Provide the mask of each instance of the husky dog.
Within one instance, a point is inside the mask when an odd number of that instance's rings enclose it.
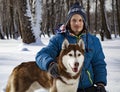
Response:
[[[25,62],[21,64],[14,68],[14,71],[13,69],[12,73],[9,78],[6,89],[6,92],[34,92],[34,90],[38,89],[43,88],[49,91],[50,92],[77,92],[78,85],[81,72],[84,60],[84,43],[81,38],[77,44],[69,44],[69,43],[66,38],[63,42],[62,47],[62,49],[59,56],[57,61],[58,65],[58,71],[60,75],[60,77],[56,78],[54,78],[46,71],[41,70],[36,64],[35,61]]]

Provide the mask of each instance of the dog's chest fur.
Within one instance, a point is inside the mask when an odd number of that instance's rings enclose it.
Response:
[[[58,80],[56,80],[56,89],[57,89],[57,92],[77,92],[77,88],[78,88],[78,82],[79,82],[79,78],[76,79],[70,79],[70,80],[66,79],[66,78],[62,77],[63,81],[60,80],[58,79]],[[64,81],[64,82],[63,82]]]

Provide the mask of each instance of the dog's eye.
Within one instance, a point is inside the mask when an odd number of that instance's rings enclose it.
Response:
[[[72,56],[72,54],[69,54],[69,56]]]
[[[79,52],[78,56],[82,55],[80,54]]]

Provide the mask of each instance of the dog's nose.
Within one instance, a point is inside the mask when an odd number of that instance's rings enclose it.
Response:
[[[77,63],[76,61],[74,64],[75,67],[78,67],[79,65],[78,61]]]

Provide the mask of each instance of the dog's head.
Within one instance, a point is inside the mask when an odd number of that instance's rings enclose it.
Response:
[[[85,48],[83,40],[81,38],[77,44],[69,44],[68,40],[66,39],[65,39],[62,45],[62,50],[59,57],[59,68],[63,71],[61,72],[65,72],[71,75],[72,76],[74,76],[79,73],[83,65],[84,59],[84,50]]]

